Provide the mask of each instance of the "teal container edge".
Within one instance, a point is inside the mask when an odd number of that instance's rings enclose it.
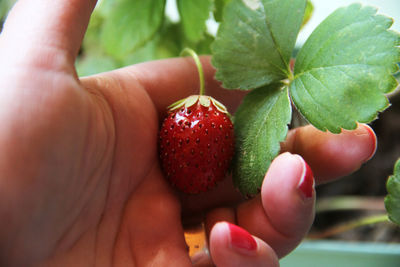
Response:
[[[336,266],[345,267],[400,267],[400,243],[381,243],[334,241],[303,241],[292,253],[281,259],[280,263],[281,267],[331,267],[338,267]]]

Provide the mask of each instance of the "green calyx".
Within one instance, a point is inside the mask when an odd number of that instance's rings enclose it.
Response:
[[[209,96],[199,95],[193,95],[183,99],[182,99],[174,103],[167,108],[171,111],[178,109],[182,107],[188,108],[198,103],[203,106],[205,107],[209,107],[212,103],[216,109],[221,112],[227,114],[228,112],[225,106],[221,103],[215,99]]]

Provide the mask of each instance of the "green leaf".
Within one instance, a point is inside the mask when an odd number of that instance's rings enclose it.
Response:
[[[399,225],[400,225],[400,160],[399,158],[395,164],[394,171],[394,175],[390,176],[387,182],[386,186],[388,193],[388,195],[386,196],[384,201],[386,210],[387,210],[389,217],[390,220]]]
[[[2,25],[3,21],[13,5],[15,4],[16,0],[0,0],[0,31],[1,33]]]
[[[400,45],[400,35],[388,30],[392,24],[392,19],[376,14],[376,9],[369,7],[363,7],[357,3],[345,8],[341,8],[334,12],[319,25],[311,35],[298,54],[294,70],[295,77],[290,86],[290,91],[293,101],[298,109],[310,123],[321,130],[328,130],[335,133],[339,133],[341,128],[350,129],[356,128],[356,122],[363,122],[367,123],[375,119],[378,113],[388,107],[389,103],[384,94],[390,92],[396,87],[397,83],[392,74],[397,70],[396,62],[400,61],[400,49],[396,46]]]
[[[129,65],[151,60],[173,57],[178,57],[183,49],[186,47],[190,47],[199,54],[210,54],[210,45],[214,38],[207,33],[202,40],[196,43],[192,43],[185,39],[182,33],[180,24],[170,22],[166,21],[156,35],[142,47],[124,57],[122,62],[123,66]]]
[[[211,54],[211,46],[214,40],[214,36],[210,35],[211,34],[206,33],[204,39],[197,43],[193,46],[195,51],[200,55],[203,54],[207,54],[207,55]]]
[[[106,0],[105,2],[101,2],[102,4],[101,4],[95,8],[90,18],[89,24],[85,35],[84,38],[82,46],[82,52],[86,54],[88,52],[92,54],[97,53],[103,54],[104,52],[102,48],[99,44],[100,44],[101,33],[102,25],[104,24],[105,18],[102,12],[102,7],[104,6],[103,3],[108,3]]]
[[[114,60],[114,59],[108,56],[100,54],[98,54],[94,52],[78,58],[76,62],[76,66],[77,72],[80,77],[85,76],[87,76],[103,72],[112,70],[116,68],[121,67]]]
[[[178,11],[180,15],[184,33],[187,39],[192,42],[198,42],[203,38],[206,31],[206,21],[209,17],[213,7],[213,0],[177,0]]]
[[[164,16],[165,0],[117,0],[114,4],[107,17],[104,24],[101,41],[106,52],[115,57],[121,59],[128,53],[133,51],[144,45],[158,30],[162,24]]]
[[[225,6],[223,21],[220,25],[215,42],[212,47],[213,55],[213,64],[217,69],[216,77],[223,82],[224,87],[229,88],[251,89],[270,84],[279,81],[288,77],[289,73],[289,62],[303,18],[306,5],[306,0],[232,0]]]
[[[302,23],[302,27],[306,25],[311,18],[314,10],[314,7],[311,1],[309,0],[307,0],[307,3],[303,19]]]
[[[288,94],[288,89],[286,86],[282,87],[282,84],[271,84],[271,85],[257,89],[247,95],[235,115],[234,127],[235,127],[236,150],[235,157],[233,161],[233,178],[235,184],[244,195],[255,195],[261,187],[262,181],[271,162],[278,154],[280,150],[280,142],[285,139],[288,129],[288,125],[291,119],[291,106]]]
[[[230,0],[215,0],[214,3],[214,11],[213,13],[215,21],[220,22],[222,21],[223,11],[223,10],[225,6]]]
[[[131,53],[124,57],[122,64],[124,66],[157,59],[172,57],[178,56],[181,50],[179,41],[180,39],[180,34],[179,25],[173,23],[167,20],[166,20],[157,34],[143,46]]]

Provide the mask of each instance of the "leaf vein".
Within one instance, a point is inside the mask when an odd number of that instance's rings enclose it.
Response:
[[[272,30],[272,27],[266,17],[265,22],[265,23],[269,32],[274,46],[281,60],[284,64],[286,68],[286,69],[281,69],[283,68],[277,67],[284,73],[288,73],[287,68],[288,69],[289,68],[288,64],[285,60],[283,54],[277,41]]]
[[[382,68],[386,66],[383,66],[375,64],[369,64],[365,63],[361,64],[362,63],[357,63],[355,64],[342,64],[329,66],[325,66],[315,67],[300,73],[296,74],[294,78],[296,79],[297,78],[305,74],[309,73],[313,71],[322,70],[333,68],[342,67],[361,67],[359,66],[368,67],[380,67]]]
[[[263,125],[264,126],[271,113],[273,108],[271,108],[271,110],[270,108],[265,116],[263,116],[263,117],[261,125]],[[256,130],[255,138],[258,138],[260,135],[262,131],[262,128],[264,127],[259,127],[257,131]],[[275,97],[274,101],[273,101],[271,106],[273,107],[276,103],[278,101],[279,97]]]
[[[332,110],[329,106],[325,105],[317,100],[314,96],[304,84],[302,80],[300,78],[300,81],[302,84],[305,91],[313,101],[315,105],[319,107],[321,110],[325,110],[328,113],[332,115],[327,117],[329,118],[333,115],[334,116],[339,116],[343,119],[344,118]],[[329,91],[329,88],[318,79],[314,74],[310,73],[309,74],[310,76],[324,88]],[[330,124],[332,123],[330,119]],[[334,123],[333,125],[335,125]]]

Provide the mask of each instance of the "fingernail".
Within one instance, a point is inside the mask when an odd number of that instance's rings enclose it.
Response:
[[[232,247],[236,250],[245,254],[255,254],[257,250],[257,244],[256,240],[252,237],[252,235],[245,230],[233,224],[227,223],[229,227],[230,233],[230,243]]]
[[[309,199],[313,197],[314,193],[314,189],[315,185],[314,180],[314,176],[312,171],[308,164],[304,161],[304,159],[299,156],[298,156],[301,160],[303,163],[303,170],[301,178],[299,182],[298,187],[304,199]]]
[[[372,146],[371,152],[369,156],[364,160],[364,163],[368,161],[375,155],[377,148],[377,138],[372,128],[368,125],[364,124],[366,130],[369,136],[372,140],[371,142]]]

